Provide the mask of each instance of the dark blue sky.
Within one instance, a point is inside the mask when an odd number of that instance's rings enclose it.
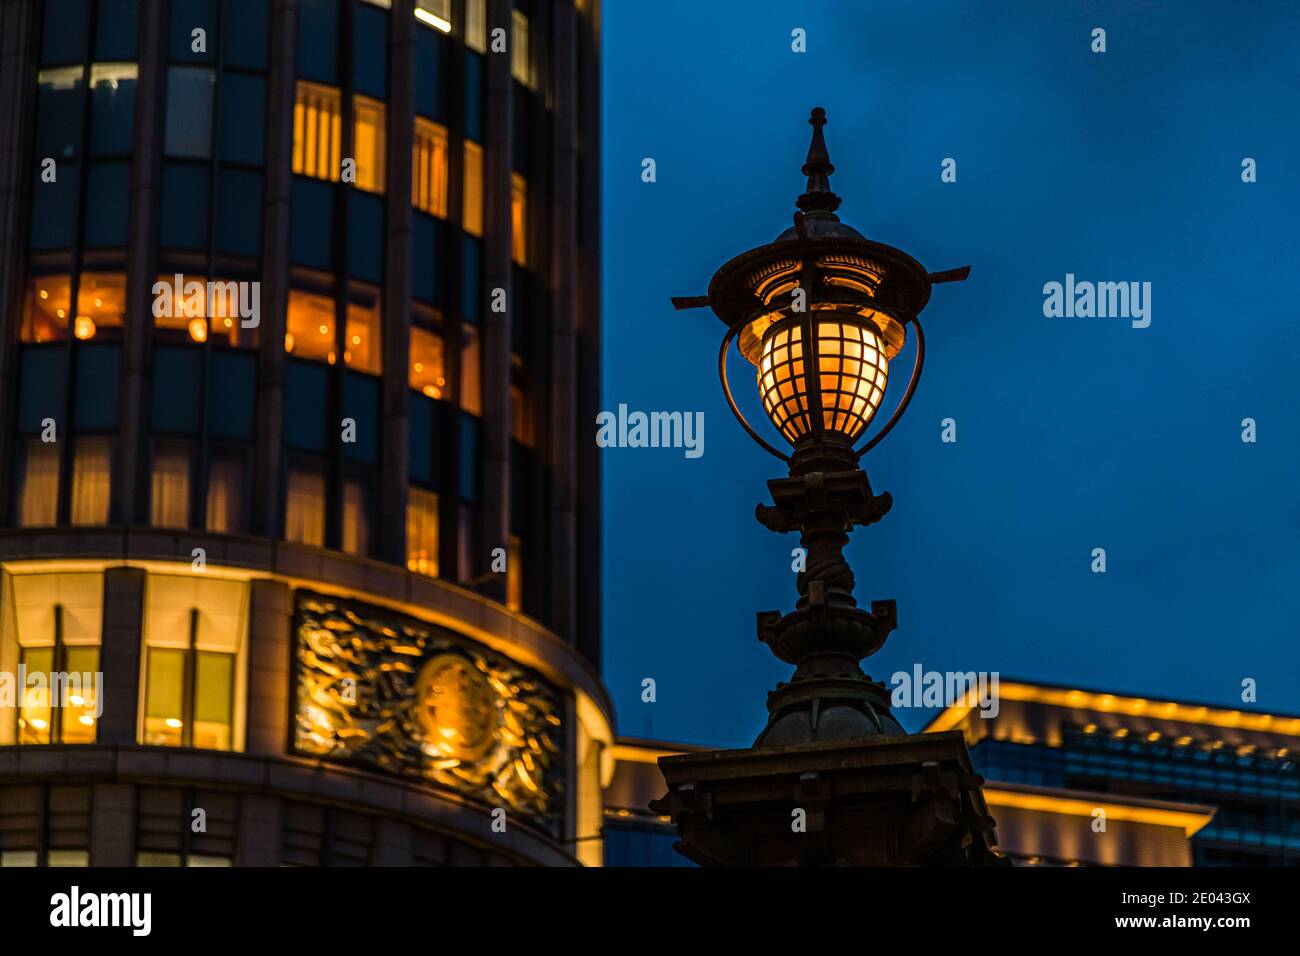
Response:
[[[604,667],[622,734],[747,747],[763,724],[765,692],[790,673],[755,638],[754,611],[793,607],[792,536],[760,528],[752,511],[783,466],[752,443],[728,413],[714,371],[723,326],[709,310],[673,312],[669,296],[702,294],[715,267],[790,225],[814,105],[824,107],[841,217],[869,237],[903,248],[933,271],[971,264],[969,282],[937,287],[924,314],[928,358],[917,396],[898,428],[864,460],[875,490],[892,492],[895,507],[879,525],[855,531],[849,550],[860,603],[896,598],[900,627],[863,669],[883,680],[898,669],[965,670],[1238,706],[1242,678],[1259,681],[1258,710],[1300,712],[1300,420],[1300,330],[1295,289],[1300,227],[1300,8],[1293,3],[879,3],[850,0],[609,3],[604,3],[603,409],[704,411],[705,455],[692,461],[673,449],[604,450]],[[1078,279],[1152,282],[1152,325],[1135,330],[1126,319],[1043,317],[1043,283]],[[735,356],[731,380],[761,429],[751,367]],[[940,420],[956,418],[958,443],[940,443]],[[1242,418],[1258,420],[1258,443],[1241,442]],[[1092,28],[1107,29],[1107,53],[1090,52]],[[909,345],[890,378],[900,389],[912,356]],[[1091,551],[1106,548],[1107,574],[1090,573]],[[1241,182],[1242,158],[1258,161],[1258,183]],[[658,703],[641,703],[642,678],[656,679]],[[792,28],[807,30],[807,53],[790,52]],[[957,159],[957,183],[939,181],[944,157]],[[641,182],[642,158],[656,159],[657,183]],[[925,713],[901,711],[903,726],[919,729]]]

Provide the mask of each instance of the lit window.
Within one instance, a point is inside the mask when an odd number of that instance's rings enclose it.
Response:
[[[510,402],[512,438],[519,443],[531,448],[533,444],[532,424],[523,390],[519,385],[511,384],[510,389]]]
[[[343,520],[343,535],[342,548],[346,553],[362,556],[369,554],[369,510],[364,486],[358,481],[349,480],[344,483]]]
[[[477,328],[469,325],[464,325],[464,340],[461,353],[461,408],[472,415],[482,415],[481,403],[479,340]]]
[[[32,278],[29,283],[25,304],[21,336],[22,342],[36,342],[59,341],[67,338],[69,325],[70,291],[71,280],[69,275],[54,275]]]
[[[487,48],[486,41],[486,0],[467,0],[466,11],[466,42],[467,46],[479,53],[485,53]]]
[[[354,118],[353,135],[353,147],[356,163],[356,185],[366,191],[383,193],[385,186],[386,107],[382,102],[361,95],[355,95],[353,103]]]
[[[78,339],[85,340],[91,339],[100,331],[107,328],[120,328],[124,325],[125,307],[125,275],[118,273],[83,273],[80,278],[73,332]]]
[[[324,360],[333,365],[335,359],[335,311],[333,298],[291,289],[288,302],[285,350],[297,357],[316,360]]]
[[[525,14],[516,9],[512,11],[512,22],[511,65],[513,78],[532,89],[533,83],[529,45],[529,21]]]
[[[435,333],[416,326],[412,326],[410,336],[410,359],[409,386],[432,399],[441,399],[446,386],[443,343],[441,337]]]
[[[510,535],[507,564],[507,595],[506,599],[507,607],[513,611],[520,611],[522,607],[523,591],[522,544],[518,536]]]
[[[448,141],[447,131],[443,126],[418,116],[415,119],[412,177],[412,204],[418,209],[444,219],[447,213]]]
[[[298,80],[297,85],[294,118],[294,131],[292,161],[292,172],[320,179],[336,180],[341,170],[341,101],[338,89],[306,81]]]
[[[416,0],[414,15],[418,21],[435,28],[444,33],[451,33],[451,0]]]
[[[22,527],[54,526],[57,522],[59,483],[59,460],[58,445],[53,442],[44,442],[37,438],[30,438],[25,443],[21,476],[21,485],[18,492],[18,525]]]
[[[435,493],[412,486],[409,491],[407,515],[408,570],[436,578],[438,571],[438,497]]]
[[[150,294],[155,327],[182,330],[192,342],[203,343],[210,334],[224,338],[232,346],[253,347],[256,343],[256,328],[243,328],[242,319],[246,311],[250,317],[261,305],[252,299],[253,290],[249,282],[208,278],[191,274],[158,275]]]
[[[527,181],[517,173],[512,173],[511,219],[512,237],[512,258],[515,263],[521,266],[527,265]]]
[[[73,444],[73,468],[71,498],[71,524],[76,525],[107,525],[109,514],[111,475],[111,439],[107,437],[85,437],[76,439]]]
[[[483,233],[483,150],[480,145],[466,138],[464,142],[464,162],[462,228],[473,236],[481,237]]]
[[[4,644],[11,649],[17,645],[18,657],[28,674],[45,674],[44,686],[29,686],[22,690],[18,718],[18,744],[72,743],[94,743],[100,688],[98,677],[102,621],[103,577],[100,573],[70,572],[11,575],[6,601],[12,600],[13,612],[6,618]]]
[[[216,455],[211,462],[207,492],[206,513],[206,527],[208,531],[222,533],[237,533],[243,530],[243,502],[244,468],[242,459],[236,455]]]
[[[189,524],[190,455],[188,445],[178,442],[159,442],[154,454],[151,488],[151,525],[155,527],[186,528]]]
[[[349,367],[378,376],[382,370],[381,327],[381,312],[377,290],[353,284],[347,310],[346,337],[344,353],[345,364]]]
[[[140,738],[142,744],[238,751],[242,746],[237,719],[243,708],[236,706],[236,699],[244,693],[237,665],[243,650],[247,618],[248,585],[244,582],[200,576],[150,575],[147,581],[145,624],[145,702]]]
[[[286,498],[285,537],[287,541],[311,545],[319,548],[324,546],[324,525],[325,483],[323,474],[318,470],[310,470],[303,468],[295,468],[290,471]]]

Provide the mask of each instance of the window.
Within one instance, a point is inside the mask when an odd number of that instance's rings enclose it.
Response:
[[[126,285],[125,275],[118,273],[83,273],[80,278],[77,299],[76,316],[72,327],[75,337],[82,340],[91,339],[100,331],[106,328],[120,328],[124,325]]]
[[[244,530],[243,490],[245,482],[243,457],[237,453],[215,453],[211,461],[207,491],[206,514],[206,527],[208,531],[222,533],[237,533]]]
[[[521,267],[527,265],[527,181],[517,173],[512,173],[511,222],[512,234],[512,260]]]
[[[167,866],[172,867],[231,866],[236,850],[236,832],[238,817],[238,799],[234,794],[186,789],[140,787],[138,796],[136,830],[136,866]],[[198,833],[191,827],[195,810],[202,808],[206,826]]]
[[[90,84],[92,103],[91,152],[96,155],[130,155],[133,151],[133,128],[137,67],[135,63],[94,63],[90,70]]]
[[[111,478],[111,439],[107,437],[84,437],[73,440],[73,468],[71,498],[71,524],[76,525],[105,525],[108,521],[109,513]]]
[[[461,358],[461,408],[472,415],[481,415],[480,363],[478,330],[472,326],[465,324]]]
[[[174,67],[168,71],[165,143],[165,154],[170,157],[208,159],[211,155],[213,105],[215,97],[215,71],[202,67]]]
[[[529,22],[527,16],[516,8],[512,13],[511,69],[514,79],[532,89],[533,83],[529,43]]]
[[[334,303],[333,298],[291,289],[288,303],[285,350],[297,357],[316,360],[324,360],[333,365],[335,359],[335,322]]]
[[[292,172],[328,181],[336,179],[341,168],[341,111],[340,94],[337,89],[306,81],[299,80],[297,84],[294,121]]]
[[[0,866],[88,866],[91,810],[91,788],[87,786],[8,787],[0,792]]]
[[[362,556],[368,555],[369,551],[370,528],[368,498],[365,487],[362,482],[355,480],[347,480],[344,484],[344,501],[342,550],[347,553]]]
[[[435,493],[412,486],[409,490],[407,514],[407,525],[408,569],[413,572],[433,577],[438,575],[438,497]]]
[[[38,74],[38,97],[36,139],[36,153],[39,158],[49,157],[61,161],[74,160],[80,152],[82,129],[81,89],[85,70],[79,65],[41,70]]]
[[[370,192],[383,193],[385,188],[386,107],[382,102],[359,94],[354,96],[353,150],[356,162],[356,186]]]
[[[447,213],[448,151],[448,137],[445,127],[417,115],[415,119],[412,177],[412,203],[415,208],[444,219]]]
[[[287,541],[311,545],[319,548],[324,546],[324,527],[325,481],[324,476],[319,470],[295,467],[290,470],[286,500],[285,537]]]
[[[53,442],[44,442],[37,438],[29,438],[24,445],[17,501],[17,524],[21,527],[35,527],[54,526],[57,522],[59,483],[59,460],[58,445]]]
[[[190,450],[187,443],[159,441],[155,450],[151,486],[151,525],[155,527],[174,528],[187,528],[189,524],[190,482]]]
[[[414,12],[415,19],[420,22],[435,28],[444,33],[450,33],[452,28],[451,21],[451,0],[416,0]]]
[[[99,573],[65,572],[9,575],[6,579],[6,603],[12,603],[12,613],[6,616],[4,643],[18,651],[16,656],[28,674],[44,674],[43,686],[28,684],[19,703],[18,734],[19,744],[93,743],[96,736],[96,720],[102,712],[98,677],[103,605],[103,575]]]
[[[533,447],[533,437],[532,422],[524,391],[520,385],[512,384],[510,390],[511,431],[512,437],[515,441],[527,447]]]
[[[465,41],[468,47],[479,53],[485,53],[487,48],[486,39],[486,0],[467,0],[466,9],[466,36]]]
[[[413,325],[410,334],[410,370],[408,380],[410,387],[433,399],[440,399],[446,386],[443,343],[441,337],[436,333]]]
[[[478,144],[466,139],[464,143],[464,169],[463,192],[462,227],[468,233],[480,238],[483,233],[483,148]]]
[[[151,575],[147,578],[144,629],[145,704],[140,727],[140,742],[147,745],[192,747],[227,751],[242,749],[242,706],[235,706],[245,693],[240,673],[248,611],[248,583],[198,575]]]
[[[29,280],[20,339],[24,342],[38,342],[59,341],[67,338],[69,322],[67,317],[70,303],[70,293],[71,277],[66,274],[36,277]]]
[[[382,359],[381,312],[378,289],[354,283],[351,287],[347,310],[346,337],[344,355],[346,366],[378,376],[382,370]]]
[[[522,545],[518,536],[510,535],[508,545],[506,593],[506,602],[508,609],[517,612],[522,609],[523,591]]]

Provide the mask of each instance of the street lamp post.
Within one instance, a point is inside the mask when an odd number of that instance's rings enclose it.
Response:
[[[892,505],[889,493],[876,495],[858,461],[895,427],[914,394],[924,362],[925,342],[918,318],[935,283],[964,280],[970,267],[931,274],[903,251],[868,239],[839,219],[824,136],[825,112],[819,108],[811,112],[812,140],[802,172],[808,178],[792,226],[770,243],[734,257],[714,274],[706,296],[672,299],[678,309],[710,306],[727,327],[719,355],[719,373],[728,405],[752,439],[788,465],[788,477],[768,481],[773,504],[757,506],[757,519],[772,532],[798,532],[806,555],[794,611],[758,613],[758,636],[779,659],[796,667],[792,678],[768,694],[769,719],[751,749],[662,758],[668,793],[651,807],[672,817],[682,837],[677,850],[703,864],[848,864],[995,863],[992,826],[961,733],[909,736],[891,714],[888,687],[865,676],[858,662],[880,649],[896,622],[894,601],[874,601],[869,612],[857,606],[854,576],[842,553],[851,529],[879,521]],[[785,453],[764,439],[736,406],[726,367],[733,343],[754,368],[764,413],[792,451]],[[913,364],[904,394],[883,426],[863,440],[882,404],[891,370],[912,332]]]

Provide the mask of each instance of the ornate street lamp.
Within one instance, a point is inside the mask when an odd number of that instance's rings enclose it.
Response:
[[[776,533],[799,531],[807,562],[796,583],[799,596],[794,611],[758,613],[758,635],[778,658],[796,667],[793,677],[768,694],[769,720],[751,749],[666,758],[661,761],[670,792],[651,807],[674,818],[682,837],[677,849],[701,863],[824,862],[876,863],[981,862],[997,858],[988,850],[992,827],[961,734],[908,736],[891,714],[889,689],[865,676],[858,662],[879,650],[896,622],[894,601],[873,601],[870,612],[856,606],[854,576],[842,553],[852,527],[875,523],[891,508],[890,494],[875,495],[858,461],[893,429],[916,391],[926,347],[918,318],[935,283],[965,280],[969,267],[931,274],[902,250],[871,240],[839,220],[824,135],[826,112],[818,107],[811,112],[812,140],[802,172],[808,178],[792,226],[770,243],[735,256],[712,276],[707,295],[672,299],[678,309],[710,306],[727,327],[717,362],[725,396],[738,421],[760,446],[788,464],[789,477],[768,481],[773,504],[757,506],[758,521]],[[726,372],[732,342],[753,367],[764,412],[791,452],[780,451],[752,426],[737,406]],[[809,792],[789,797],[819,806],[820,836],[791,842],[777,826],[786,779]],[[911,337],[915,344],[907,387],[886,422],[866,438],[884,399],[890,371]],[[846,824],[866,808],[871,824]],[[829,759],[836,769],[833,786],[821,765]],[[887,833],[892,819],[913,837]],[[910,809],[894,805],[910,789]],[[929,808],[916,819],[916,801]]]

